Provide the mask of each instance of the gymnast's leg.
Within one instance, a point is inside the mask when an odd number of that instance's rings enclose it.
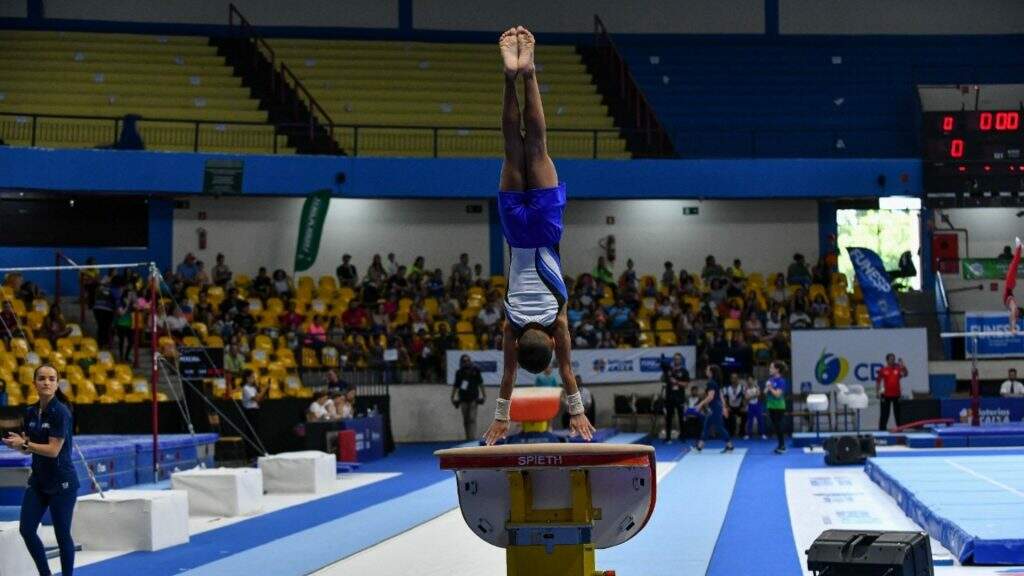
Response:
[[[518,73],[518,60],[519,56],[517,28],[511,28],[501,35],[499,45],[503,61],[505,75],[502,118],[502,133],[504,141],[504,158],[500,180],[500,191],[510,192],[526,190],[524,146],[521,124],[521,117],[516,89],[516,80]]]
[[[525,103],[523,111],[525,130],[525,164],[527,188],[532,190],[558,187],[558,177],[553,162],[548,154],[546,143],[546,123],[534,60],[535,38],[526,28],[517,27],[518,45],[518,74],[523,77]]]

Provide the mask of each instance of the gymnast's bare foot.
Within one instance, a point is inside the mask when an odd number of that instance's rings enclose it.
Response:
[[[534,57],[535,39],[533,35],[525,28],[520,26],[516,28],[518,41],[518,72],[525,77],[532,77],[535,72],[535,61]]]
[[[510,78],[515,78],[518,73],[519,45],[518,33],[516,28],[511,28],[502,34],[499,40],[499,46],[503,61],[504,71],[505,75]]]

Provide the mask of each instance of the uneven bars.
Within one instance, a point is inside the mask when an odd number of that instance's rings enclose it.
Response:
[[[956,338],[960,337],[971,338],[1008,337],[1015,337],[1024,336],[1024,332],[1017,332],[1001,331],[999,332],[992,331],[988,332],[946,332],[940,333],[940,338]]]
[[[55,266],[23,267],[0,268],[0,272],[4,273],[9,272],[31,272],[44,271],[67,270],[96,269],[108,269],[125,268],[154,265],[152,262],[139,262],[135,263],[115,264],[99,264],[91,265],[87,264],[72,266]]]

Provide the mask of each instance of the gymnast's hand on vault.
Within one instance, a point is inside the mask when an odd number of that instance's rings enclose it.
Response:
[[[569,422],[570,430],[570,436],[574,437],[578,435],[583,439],[587,441],[591,441],[596,430],[585,414],[581,413],[571,417]]]
[[[509,422],[506,420],[494,420],[485,434],[484,439],[485,443],[489,446],[494,445],[497,441],[506,437],[509,427]]]

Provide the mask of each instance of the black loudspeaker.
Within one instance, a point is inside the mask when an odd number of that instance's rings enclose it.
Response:
[[[934,576],[929,536],[922,532],[899,532],[827,530],[818,537],[807,552],[807,568],[818,576]]]
[[[872,457],[876,454],[874,437],[870,435],[843,435],[841,436],[833,436],[826,439],[823,445],[825,452],[825,464],[830,465],[863,464],[867,457]]]

